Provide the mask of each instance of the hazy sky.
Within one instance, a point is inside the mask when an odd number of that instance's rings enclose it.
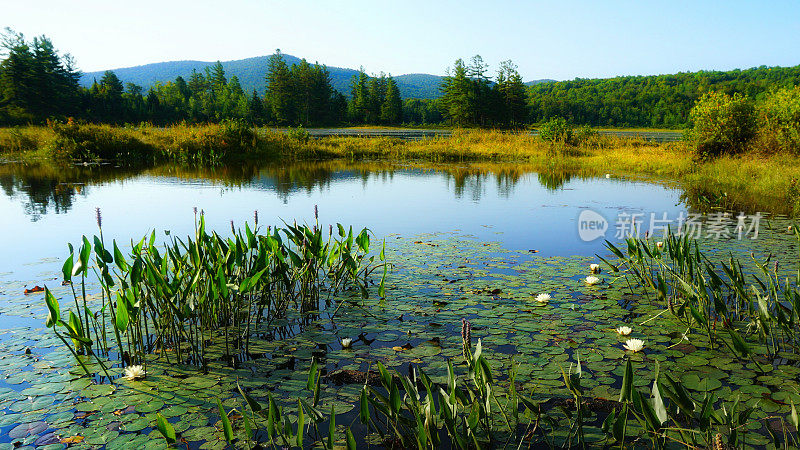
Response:
[[[706,69],[724,70],[765,65],[793,66],[800,64],[800,1],[680,1],[568,1],[447,0],[363,1],[173,0],[124,2],[111,0],[0,0],[0,27],[9,27],[30,37],[42,34],[49,36],[60,51],[72,53],[83,72],[174,60],[229,60],[269,54],[279,47],[282,52],[333,66],[355,68],[363,65],[368,73],[387,72],[395,75],[418,72],[443,74],[456,58],[481,54],[494,72],[500,60],[513,59],[524,79],[563,79],[668,73]]]

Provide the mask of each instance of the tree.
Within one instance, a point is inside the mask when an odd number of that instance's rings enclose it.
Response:
[[[78,82],[80,74],[74,67],[74,62],[69,55],[60,56],[49,39],[45,36],[37,37],[29,44],[23,36],[7,28],[2,37],[0,44],[5,50],[6,57],[0,64],[0,118],[5,117],[6,121],[20,122],[31,121],[41,121],[48,117],[71,114],[77,111],[79,95]]]
[[[369,100],[368,83],[369,79],[362,66],[358,73],[351,78],[351,99],[348,105],[348,116],[350,120],[355,123],[365,123],[368,115]]]
[[[450,70],[444,79],[441,86],[442,94],[441,102],[443,115],[454,124],[463,126],[470,124],[473,114],[471,102],[472,100],[471,91],[472,89],[471,82],[467,75],[467,68],[462,59],[457,59],[454,64],[451,75]]]
[[[263,100],[259,96],[256,90],[254,89],[248,103],[248,115],[250,121],[256,124],[263,124],[267,119],[266,113]]]
[[[510,127],[518,127],[522,126],[528,115],[527,98],[527,89],[523,82],[521,77],[517,71],[517,66],[510,60],[501,62],[495,87],[499,96],[502,105],[499,114],[499,121]]]
[[[267,101],[270,107],[271,114],[275,121],[280,124],[293,123],[295,116],[294,93],[294,88],[291,73],[279,49],[268,59],[268,71],[266,77],[267,91]]]
[[[732,96],[719,92],[710,92],[701,97],[691,111],[690,118],[693,125],[690,131],[690,140],[694,143],[696,155],[702,158],[706,158],[741,152],[754,136],[756,129],[755,111],[751,101],[737,93]]]
[[[219,60],[213,66],[205,68],[206,78],[208,81],[210,89],[215,96],[219,96],[228,83],[225,75],[225,71]]]
[[[98,119],[102,121],[117,122],[122,121],[126,113],[122,96],[124,89],[122,82],[113,71],[106,71],[100,81],[98,87],[98,92],[99,96],[95,100],[99,105],[98,112],[102,115]]]
[[[208,88],[208,83],[205,77],[202,73],[198,73],[195,69],[193,69],[188,84],[188,86],[191,96],[198,97],[202,96],[206,92]]]
[[[382,122],[388,124],[396,124],[400,122],[402,118],[402,102],[398,88],[393,78],[389,76],[386,82],[386,92],[384,100],[381,106],[381,113],[380,117]]]

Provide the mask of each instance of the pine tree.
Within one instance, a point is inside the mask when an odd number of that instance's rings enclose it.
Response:
[[[386,86],[387,86],[384,100],[381,106],[381,122],[394,125],[399,123],[402,118],[402,102],[398,88],[394,80],[390,75],[387,79]]]
[[[369,94],[367,85],[369,79],[362,66],[358,74],[351,77],[351,99],[348,105],[348,115],[351,122],[358,123],[365,123],[367,118],[369,101]]]
[[[219,60],[213,66],[206,68],[206,78],[208,81],[211,91],[216,95],[220,95],[228,83],[225,75],[225,71]]]
[[[194,68],[193,70],[188,83],[188,87],[192,97],[200,97],[207,91],[208,87],[208,83],[205,77],[202,73],[198,73]]]
[[[263,100],[259,96],[256,90],[254,89],[248,103],[248,112],[249,120],[254,123],[259,125],[265,123],[267,119],[266,115]]]
[[[117,123],[123,120],[125,115],[124,102],[122,96],[124,89],[122,82],[113,71],[106,71],[101,79],[99,83],[99,95],[100,109],[102,116],[99,120]]]
[[[40,121],[51,116],[72,114],[76,112],[79,96],[78,81],[80,74],[74,67],[74,63],[70,55],[60,56],[49,39],[44,36],[35,38],[31,43],[26,42],[23,35],[6,28],[0,44],[6,50],[7,56],[0,64],[0,115],[5,117],[7,121],[21,122],[26,121]]]
[[[294,93],[294,88],[291,73],[279,49],[268,59],[268,71],[266,76],[267,92],[267,101],[270,107],[272,117],[278,124],[289,124],[293,122],[295,118]]]
[[[467,74],[467,68],[462,59],[458,59],[454,64],[452,74],[448,74],[444,79],[441,87],[442,93],[441,102],[443,115],[453,124],[461,126],[470,124],[473,114],[471,105],[472,95],[472,83]]]

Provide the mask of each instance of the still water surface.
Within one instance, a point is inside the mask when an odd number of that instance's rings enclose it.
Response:
[[[485,240],[499,241],[509,249],[537,250],[543,255],[591,255],[602,250],[603,239],[583,243],[577,233],[577,217],[587,207],[600,213],[609,220],[608,238],[614,238],[614,223],[619,213],[668,213],[670,218],[687,209],[680,201],[680,190],[666,186],[615,178],[571,178],[567,176],[542,175],[509,165],[474,166],[464,165],[432,166],[327,162],[290,165],[188,171],[167,167],[139,172],[110,167],[77,168],[54,171],[24,166],[7,166],[0,177],[0,234],[3,238],[0,272],[20,280],[35,280],[41,266],[34,263],[66,258],[68,242],[78,243],[81,236],[97,233],[95,208],[101,208],[105,240],[112,238],[123,244],[140,238],[154,229],[160,234],[164,230],[183,236],[193,230],[193,207],[205,212],[208,225],[222,234],[229,232],[231,219],[238,227],[246,220],[252,224],[254,211],[258,211],[260,224],[279,224],[283,221],[313,222],[314,205],[318,205],[320,223],[368,227],[379,237],[455,231]]]

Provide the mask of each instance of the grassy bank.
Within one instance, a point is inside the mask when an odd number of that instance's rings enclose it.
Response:
[[[764,211],[795,215],[800,213],[800,194],[797,182],[800,177],[798,157],[785,154],[746,153],[699,162],[694,159],[690,148],[683,142],[657,144],[640,139],[593,135],[583,138],[575,145],[545,142],[535,136],[492,131],[456,130],[452,136],[416,141],[387,138],[360,138],[336,137],[313,139],[300,129],[286,133],[264,130],[255,131],[234,122],[217,125],[194,126],[180,125],[167,128],[145,127],[113,127],[102,125],[64,125],[53,127],[0,128],[0,153],[5,160],[22,161],[53,159],[66,162],[99,159],[115,159],[132,164],[150,164],[169,161],[197,165],[216,165],[233,160],[329,159],[340,158],[363,160],[419,160],[431,162],[513,162],[523,164],[533,170],[549,173],[571,173],[589,176],[613,175],[676,181],[680,183],[692,205],[712,207],[719,206],[735,210]]]

